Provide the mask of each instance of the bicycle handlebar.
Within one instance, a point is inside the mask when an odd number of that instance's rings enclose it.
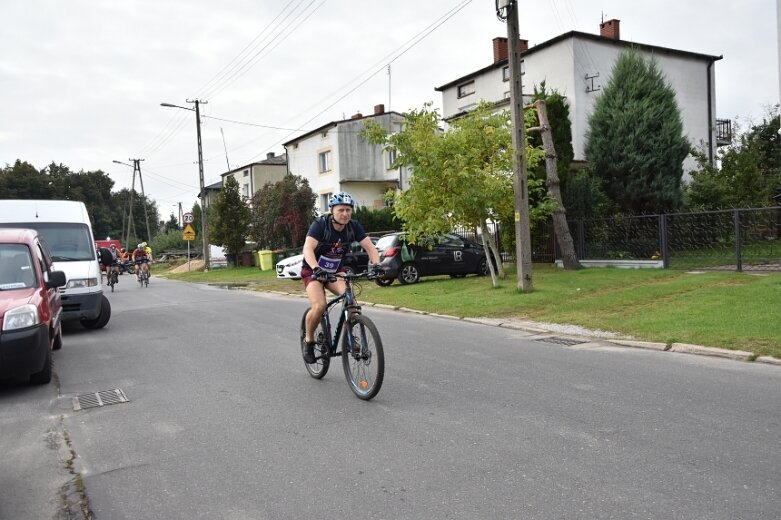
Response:
[[[335,281],[339,278],[346,280],[353,280],[364,277],[370,280],[377,278],[379,275],[367,270],[359,273],[340,272],[327,274],[326,281],[330,283]]]

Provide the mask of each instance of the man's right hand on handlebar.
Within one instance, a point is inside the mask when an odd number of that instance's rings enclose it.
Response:
[[[317,280],[322,282],[326,282],[328,279],[328,272],[327,272],[320,267],[315,267],[312,271],[313,278]]]

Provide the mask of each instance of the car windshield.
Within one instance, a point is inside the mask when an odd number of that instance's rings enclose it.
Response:
[[[36,229],[42,234],[50,250],[53,261],[77,261],[94,260],[96,256],[93,243],[90,239],[89,229],[85,224],[77,223],[49,223],[34,222],[26,223],[1,224],[2,227],[23,227]]]
[[[28,288],[35,286],[35,272],[32,267],[32,261],[28,247],[22,244],[0,244],[0,290],[4,291],[8,290]]]

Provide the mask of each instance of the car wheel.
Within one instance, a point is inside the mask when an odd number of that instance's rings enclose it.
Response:
[[[480,276],[487,276],[490,272],[488,267],[486,258],[482,258],[478,266],[477,274]]]
[[[62,334],[61,327],[60,327],[55,335],[52,347],[52,350],[60,350],[62,347]]]
[[[346,265],[344,267],[343,265],[344,272],[348,274],[355,274],[355,270],[352,266]]]
[[[102,296],[101,309],[100,315],[96,318],[91,320],[81,320],[82,326],[88,329],[98,329],[104,327],[108,323],[111,316],[111,308],[109,300],[104,296]]]
[[[414,263],[409,262],[402,265],[399,273],[398,278],[401,284],[413,284],[419,281],[419,271],[417,267]]]
[[[376,284],[381,287],[385,287],[389,286],[393,283],[393,279],[381,278],[376,278],[375,281]]]

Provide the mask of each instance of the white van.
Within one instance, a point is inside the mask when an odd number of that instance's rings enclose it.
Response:
[[[90,218],[83,202],[59,200],[23,200],[0,200],[0,227],[20,227],[36,229],[43,237],[50,249],[54,268],[65,273],[67,281],[65,287],[60,289],[62,304],[62,321],[80,321],[85,328],[103,328],[108,322],[111,315],[111,307],[109,301],[103,294],[100,268],[95,247]]]

